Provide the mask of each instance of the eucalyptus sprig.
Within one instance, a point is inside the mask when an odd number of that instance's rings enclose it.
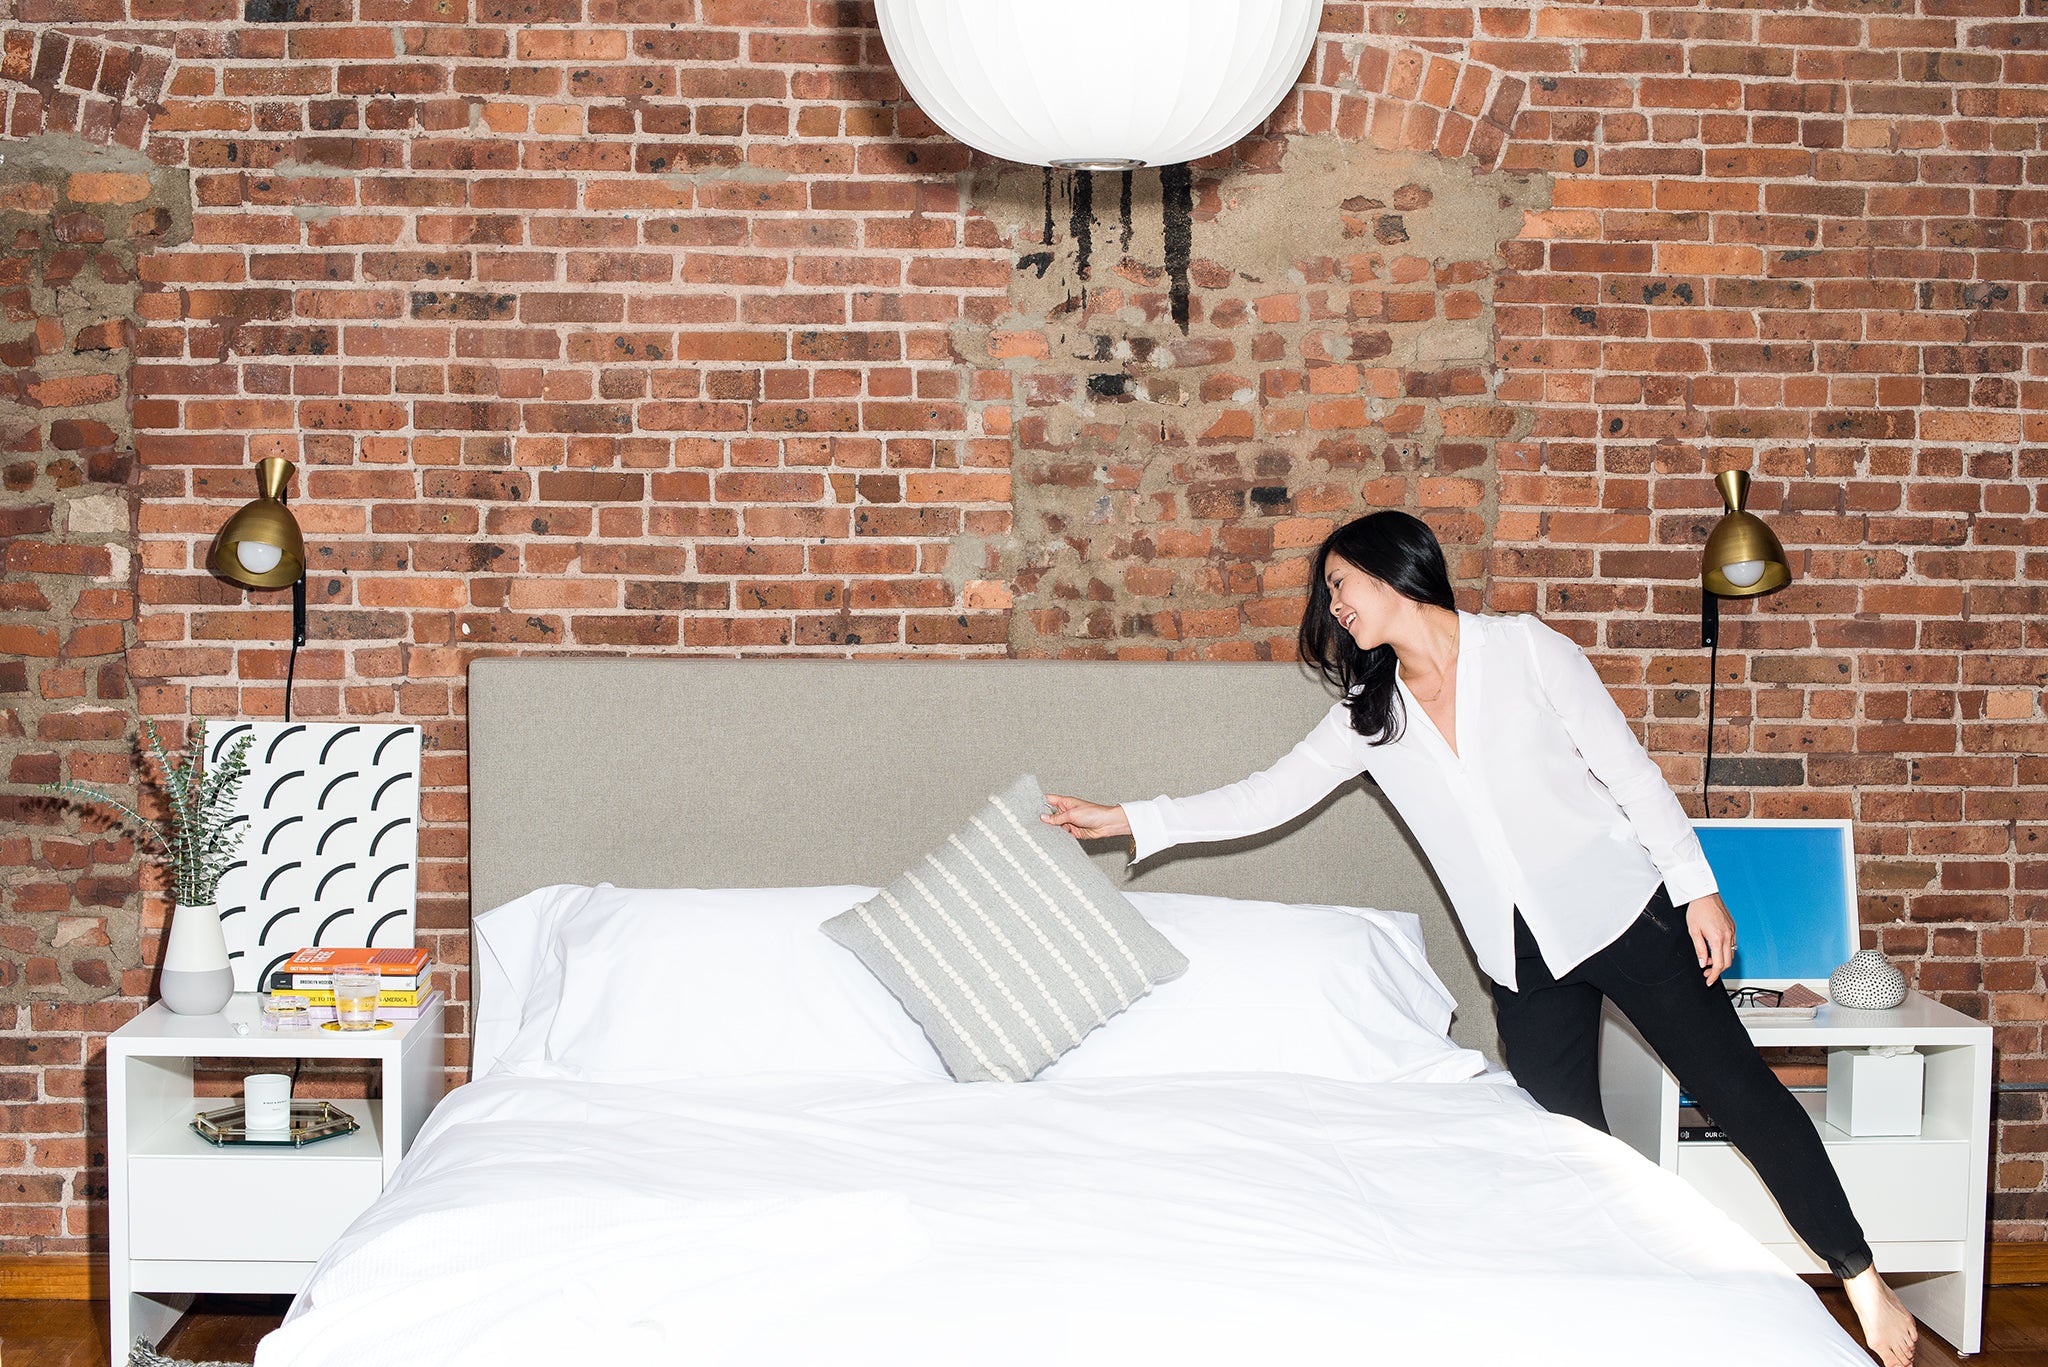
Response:
[[[242,736],[210,770],[203,765],[205,724],[201,719],[192,722],[186,752],[180,757],[172,756],[151,720],[143,720],[147,754],[156,771],[156,782],[169,802],[168,830],[107,791],[71,780],[42,785],[40,790],[53,796],[110,808],[154,842],[171,871],[175,900],[182,905],[201,905],[213,902],[219,881],[232,863],[245,829],[232,823],[235,796],[248,772],[246,758],[254,736]]]

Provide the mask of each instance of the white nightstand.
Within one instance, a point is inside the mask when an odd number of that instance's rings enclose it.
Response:
[[[268,1031],[261,1026],[258,995],[242,992],[218,1016],[178,1016],[156,1003],[108,1038],[106,1046],[110,1270],[110,1340],[114,1367],[124,1364],[134,1335],[160,1341],[199,1292],[296,1293],[324,1250],[382,1190],[445,1087],[443,1001],[420,1018],[374,1032]],[[362,1126],[355,1133],[302,1147],[213,1146],[188,1126],[195,1113],[231,1104],[224,1098],[194,1098],[194,1060],[223,1059],[369,1059],[379,1063],[381,1100],[344,1103]]]
[[[1893,1011],[1861,1011],[1825,1004],[1811,1021],[1750,1021],[1749,1034],[1760,1048],[1821,1048],[1910,1045],[1926,1056],[1923,1128],[1918,1137],[1852,1137],[1825,1124],[1825,1093],[1797,1093],[1820,1133],[1882,1272],[1919,1319],[1966,1355],[1979,1351],[1982,1320],[1992,1059],[1992,1028],[1914,992]],[[1603,1020],[1600,1086],[1612,1132],[1661,1166],[1676,1171],[1792,1267],[1802,1273],[1828,1270],[1796,1238],[1747,1161],[1726,1142],[1678,1142],[1678,1085],[1635,1031],[1610,1005]]]

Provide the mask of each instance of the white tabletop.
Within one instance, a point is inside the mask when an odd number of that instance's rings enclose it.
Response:
[[[437,1027],[442,1015],[443,999],[438,998],[419,1019],[393,1021],[389,1028],[366,1031],[328,1031],[316,1023],[297,1030],[269,1030],[262,1025],[260,993],[236,993],[221,1013],[201,1016],[177,1015],[160,1003],[153,1004],[108,1038],[110,1053],[164,1057],[395,1058],[403,1054],[406,1040],[425,1026]]]
[[[1909,1032],[1928,1043],[1988,1043],[1992,1027],[1911,990],[1901,1006],[1883,1011],[1857,1010],[1830,1002],[1819,1005],[1812,1020],[1757,1019],[1746,1022],[1754,1044],[1766,1047],[1808,1047],[1895,1043],[1900,1032]]]

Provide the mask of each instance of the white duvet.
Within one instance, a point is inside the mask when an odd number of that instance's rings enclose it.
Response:
[[[1613,1363],[1726,1365],[1763,1356],[1823,1365],[1869,1363],[1800,1281],[1678,1179],[1576,1122],[1542,1113],[1521,1090],[1494,1082],[1359,1085],[1285,1074],[1015,1084],[900,1084],[801,1077],[640,1087],[496,1076],[451,1093],[386,1193],[323,1258],[287,1322],[260,1345],[257,1367],[357,1367],[380,1360],[427,1364],[691,1364],[695,1367],[1093,1367],[1097,1364]]]

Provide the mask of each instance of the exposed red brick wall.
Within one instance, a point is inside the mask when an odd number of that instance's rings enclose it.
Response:
[[[2048,31],[2014,0],[1928,0],[1882,13],[1851,5],[1325,6],[1325,41],[1267,130],[1189,176],[1189,259],[1169,262],[1158,173],[1141,175],[1126,248],[1113,177],[1056,183],[1040,218],[1037,180],[969,157],[903,101],[865,5],[787,0],[63,0],[15,0],[35,40],[5,39],[10,129],[76,95],[78,131],[130,26],[176,29],[177,53],[142,144],[156,164],[190,174],[192,240],[146,258],[133,345],[141,608],[129,664],[145,715],[276,714],[289,612],[280,595],[240,595],[202,572],[204,544],[268,453],[301,462],[296,505],[314,554],[312,642],[300,658],[297,715],[416,719],[429,737],[421,927],[467,1000],[462,668],[478,650],[1285,654],[1307,546],[1364,500],[1416,505],[1445,530],[1474,603],[1540,612],[1584,640],[1680,789],[1696,787],[1704,725],[1694,577],[1718,468],[1746,467],[1800,574],[1794,588],[1727,618],[1716,810],[1857,817],[1868,924],[1928,990],[1998,1025],[2003,1079],[2042,1081],[2044,778],[2042,588],[2043,51]],[[2033,1093],[2001,1101],[1999,1235],[2048,1237],[2047,1129]],[[1308,227],[1276,218],[1290,165],[1340,149],[1358,179]],[[23,1188],[49,1228],[9,1225],[12,1248],[83,1248],[78,1189]],[[1441,174],[1502,193],[1513,231],[1475,243],[1444,215]],[[1471,365],[1435,360],[1429,339],[1481,329],[1489,344]],[[90,1034],[140,1004],[131,990],[78,1018]],[[3,1149],[24,1184],[72,1168]]]
[[[61,132],[6,144],[0,170],[0,617],[0,756],[10,788],[0,802],[0,1065],[0,1167],[7,1171],[0,1237],[12,1244],[83,1239],[104,1158],[103,1140],[87,1135],[88,1047],[126,1017],[150,984],[148,939],[161,927],[160,915],[146,927],[133,840],[97,820],[81,823],[21,788],[67,776],[109,786],[134,801],[131,748],[137,709],[126,662],[136,619],[135,478],[129,383],[139,256],[178,239],[189,220],[183,176]]]
[[[11,7],[11,17],[35,27],[10,27],[0,34],[0,95],[5,101],[4,131],[11,140],[49,135],[74,136],[90,144],[141,147],[159,102],[173,56],[162,34],[81,34],[74,38],[39,25],[98,17],[65,0],[26,0]]]
[[[1492,396],[1493,292],[1502,246],[1547,199],[1542,185],[1323,133],[1239,145],[1239,161],[1182,178],[1050,177],[1026,167],[976,179],[972,202],[1003,230],[1015,258],[1009,314],[984,333],[955,332],[966,358],[1005,369],[1004,420],[1012,428],[1015,535],[986,568],[1015,589],[1010,647],[1024,655],[1291,659],[1312,546],[1359,507],[1402,506],[1424,513],[1456,549],[1452,573],[1476,603],[1484,585],[1496,483],[1492,438],[1527,432],[1528,418],[1502,409]],[[1183,238],[1185,266],[1162,266]]]
[[[1503,446],[1492,601],[1499,609],[1538,611],[1591,647],[1626,709],[1647,717],[1646,742],[1697,810],[1706,660],[1697,643],[1697,549],[1721,509],[1710,474],[1745,467],[1758,479],[1753,501],[1793,553],[1796,583],[1729,619],[1720,660],[1713,815],[1854,817],[1866,937],[1900,960],[1918,987],[1995,1026],[2001,1081],[2048,1082],[2042,962],[2048,951],[2048,721],[2044,721],[2048,406],[2048,190],[2043,190],[2048,24],[2023,18],[2020,0],[1924,0],[1916,6],[1633,7],[1405,11],[1476,59],[1530,74],[1528,104],[1502,166],[1554,175],[1553,209],[1530,223],[1498,288],[1502,401],[1535,414],[1529,438]],[[2000,1097],[1994,1236],[2039,1241],[2048,1231],[2041,1094]]]

